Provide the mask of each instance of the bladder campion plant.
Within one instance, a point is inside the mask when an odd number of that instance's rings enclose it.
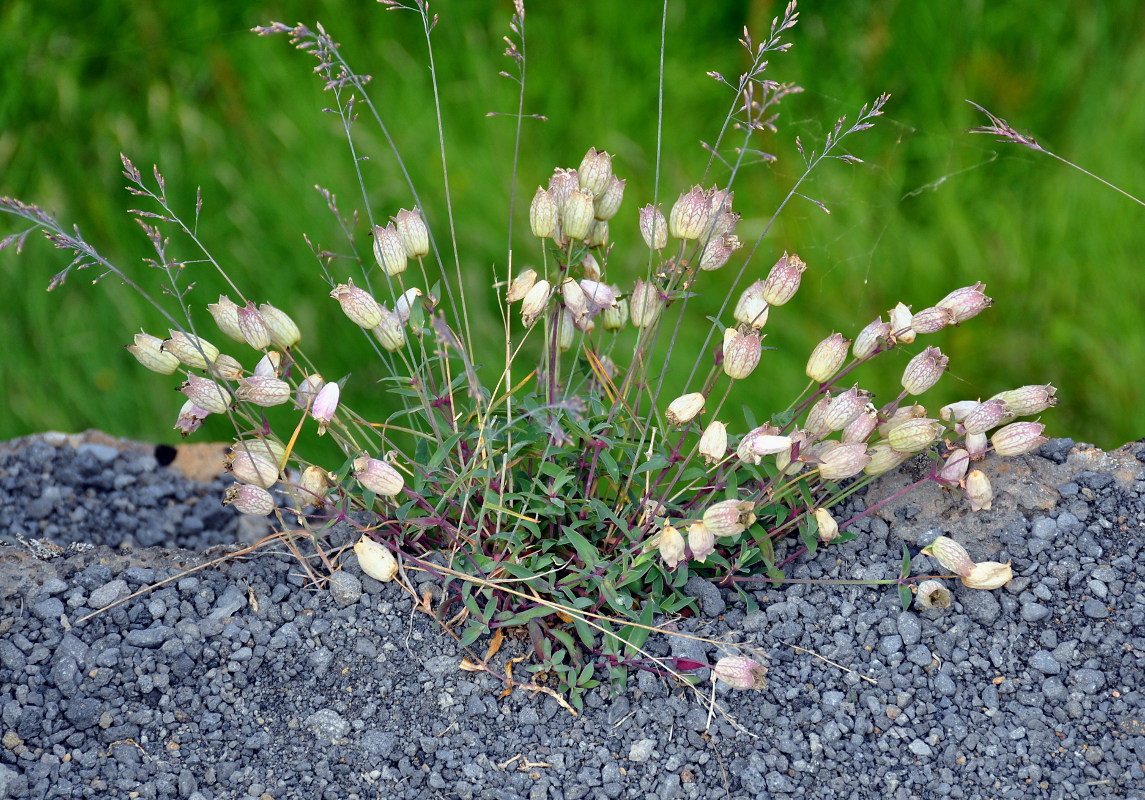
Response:
[[[228,415],[238,434],[226,462],[236,481],[223,500],[247,514],[276,516],[284,540],[316,586],[342,567],[344,554],[324,545],[325,531],[344,520],[358,528],[357,565],[374,579],[392,580],[407,566],[427,570],[444,583],[439,618],[451,618],[462,645],[510,627],[526,630],[533,657],[528,670],[549,675],[579,709],[584,691],[605,678],[622,688],[631,668],[679,672],[711,665],[651,657],[642,647],[657,621],[695,608],[684,584],[695,575],[742,593],[752,580],[785,581],[784,566],[798,556],[855,537],[830,510],[874,478],[921,454],[931,465],[921,480],[963,490],[974,508],[990,507],[990,479],[973,465],[992,450],[1003,456],[1026,453],[1045,441],[1040,422],[1018,421],[1056,404],[1053,386],[1030,386],[929,411],[917,401],[947,370],[947,356],[920,340],[971,319],[992,305],[983,284],[962,287],[916,312],[902,302],[849,339],[829,331],[807,359],[807,388],[784,409],[732,411],[726,402],[734,382],[761,381],[764,329],[781,321],[809,266],[797,254],[774,252],[761,270],[771,225],[810,174],[828,161],[861,162],[841,145],[877,122],[888,96],[862,107],[851,125],[841,118],[813,150],[796,141],[805,168],[743,257],[733,189],[757,137],[775,131],[776,108],[801,89],[765,78],[766,57],[791,47],[781,39],[799,18],[792,2],[759,44],[743,32],[749,68],[734,82],[712,73],[733,97],[703,178],[664,209],[655,196],[634,211],[610,153],[591,147],[579,162],[542,177],[528,208],[535,266],[487,277],[503,290],[504,341],[486,342],[472,335],[455,238],[446,250],[434,232],[452,228],[454,208],[448,204],[440,225],[409,185],[410,208],[377,210],[369,202],[370,175],[360,169],[364,229],[325,196],[345,230],[350,258],[312,248],[347,328],[359,327],[387,370],[386,390],[402,407],[384,419],[341,403],[348,379],[326,380],[305,355],[305,337],[286,311],[253,300],[237,285],[207,308],[231,352],[219,350],[205,320],[191,315],[183,261],[168,253],[167,227],[188,235],[204,260],[225,275],[198,232],[199,195],[190,221],[169,201],[159,169],[149,177],[122,158],[129,191],[150,205],[135,212],[156,253],[152,262],[179,308],[167,337],[140,333],[128,348],[148,370],[183,377],[176,429],[191,435],[209,415]],[[352,70],[325,29],[271,23],[259,35],[283,34],[314,58],[353,149],[357,114],[364,110],[390,136],[361,76]],[[33,224],[2,242],[19,246],[33,229],[76,257],[50,284],[56,288],[72,269],[94,267],[145,291],[80,236],[34,205],[4,198],[2,209]],[[680,364],[680,324],[716,270],[735,270],[734,287],[709,322],[700,360]],[[877,408],[853,377],[859,368],[898,348],[912,349],[899,395]],[[1009,580],[1008,564],[974,564],[955,542],[942,538],[925,550],[972,588],[993,589]],[[729,656],[715,664],[712,675],[737,689],[760,686],[761,666],[746,656]],[[525,8],[518,0],[506,43],[524,97]],[[331,437],[344,455],[340,464],[313,463],[305,454],[314,435]],[[263,409],[292,404],[299,414],[291,428],[273,429]],[[923,606],[950,603],[942,583],[928,579],[918,597]],[[670,398],[663,387],[668,370],[687,372],[685,393]],[[896,583],[905,605],[913,599],[908,555]],[[424,0],[414,0],[429,46],[435,21]],[[727,168],[722,188],[708,178],[717,163]]]

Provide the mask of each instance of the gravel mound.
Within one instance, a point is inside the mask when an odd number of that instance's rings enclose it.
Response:
[[[691,583],[702,613],[677,623],[678,629],[759,649],[768,655],[768,687],[759,692],[716,691],[731,720],[709,711],[690,689],[641,672],[619,696],[593,692],[576,718],[545,694],[502,693],[503,683],[486,674],[458,669],[465,652],[395,583],[381,585],[361,573],[351,555],[332,592],[307,589],[295,563],[281,552],[210,566],[209,547],[256,539],[266,531],[218,505],[225,479],[207,486],[160,465],[151,452],[42,436],[0,448],[0,782],[0,798],[185,798],[189,800],[323,798],[472,798],[570,800],[577,798],[1145,798],[1145,586],[1141,544],[1145,513],[1145,457],[1138,443],[1108,454],[1061,439],[1022,459],[986,463],[997,491],[994,510],[967,517],[959,499],[930,488],[863,520],[858,539],[794,562],[791,577],[841,580],[894,577],[903,541],[914,551],[942,532],[963,541],[976,559],[1013,560],[1015,581],[992,594],[953,587],[954,604],[944,611],[901,611],[895,591],[856,585],[756,585],[753,608],[701,581]],[[653,636],[652,651],[714,661],[719,651],[691,640]],[[888,481],[851,500],[852,512],[890,494]],[[522,647],[511,639],[490,662],[499,675]],[[167,582],[80,623],[94,610],[162,581]]]

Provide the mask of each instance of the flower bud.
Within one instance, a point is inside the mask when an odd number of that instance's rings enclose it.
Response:
[[[752,373],[758,364],[761,356],[761,337],[753,328],[751,333],[744,334],[732,328],[727,328],[725,332],[723,344],[723,359],[722,366],[725,373],[734,380],[744,379]]]
[[[176,330],[169,330],[170,338],[163,341],[160,347],[163,352],[169,353],[179,360],[184,365],[194,369],[208,370],[208,363],[214,363],[219,354],[218,348],[200,337],[196,337]]]
[[[637,279],[629,303],[631,321],[635,327],[643,329],[651,327],[657,320],[664,307],[664,300],[657,286],[653,283]]]
[[[298,344],[301,340],[301,334],[298,327],[289,315],[269,303],[263,303],[258,307],[263,320],[266,324],[273,344],[282,349],[288,349]]]
[[[1049,408],[1058,405],[1058,400],[1055,396],[1057,389],[1051,384],[1044,385],[1028,385],[996,394],[992,399],[1000,399],[1012,410],[1015,416],[1026,416],[1036,414]]]
[[[913,418],[905,421],[890,431],[886,438],[895,450],[906,453],[914,453],[922,451],[937,439],[941,434],[944,428],[938,421],[927,418]]]
[[[962,421],[962,427],[965,433],[974,434],[984,433],[1000,424],[1011,411],[1002,400],[993,399],[978,404],[965,415]]]
[[[741,295],[735,307],[733,314],[734,319],[741,324],[748,325],[758,329],[763,328],[767,321],[769,306],[764,297],[764,284],[763,280],[757,280],[748,287]]]
[[[1013,576],[1010,562],[1003,564],[996,562],[982,562],[975,564],[968,575],[962,577],[962,583],[969,588],[983,590],[992,590],[1004,587],[1012,581]]]
[[[1040,423],[1032,422],[1017,422],[1006,426],[995,432],[991,438],[991,442],[997,454],[1003,456],[1014,456],[1028,453],[1046,443],[1049,439],[1041,434],[1046,426]]]
[[[863,469],[864,473],[870,476],[875,476],[883,474],[897,467],[909,458],[912,454],[897,451],[889,443],[884,441],[871,446],[867,451],[871,459]]]
[[[406,342],[404,327],[400,316],[381,305],[379,305],[382,318],[380,323],[371,329],[371,332],[382,347],[389,352],[394,352],[402,348]]]
[[[666,417],[669,424],[675,426],[682,426],[687,424],[703,410],[705,403],[705,396],[698,391],[680,396],[671,402],[666,411]]]
[[[959,448],[952,451],[947,455],[943,465],[937,475],[939,481],[949,485],[957,485],[962,481],[967,472],[970,461],[969,453],[964,449]]]
[[[690,524],[688,531],[688,545],[692,552],[692,558],[701,563],[705,563],[707,556],[714,552],[715,546],[715,538],[702,522]]]
[[[725,424],[713,419],[708,425],[701,437],[698,447],[698,452],[708,465],[721,461],[725,457],[727,450],[727,436]]]
[[[320,374],[316,373],[312,373],[304,378],[299,385],[295,395],[295,409],[303,409],[307,407],[308,403],[312,403],[316,399],[317,395],[324,386],[325,382]]]
[[[604,221],[610,220],[616,215],[622,202],[625,189],[626,180],[617,179],[613,174],[609,179],[608,183],[602,194],[595,194],[595,215],[597,220]]]
[[[531,327],[535,320],[546,310],[551,294],[551,284],[546,280],[542,279],[534,284],[526,294],[522,302],[522,322],[527,327]]]
[[[627,323],[629,315],[628,304],[628,300],[624,298],[619,298],[613,306],[604,309],[601,315],[602,323],[605,330],[612,331],[617,331],[622,330]],[[618,287],[612,286],[614,296],[618,291]]]
[[[400,318],[402,325],[406,325],[410,318],[412,312],[412,308],[417,299],[424,295],[421,289],[416,287],[411,287],[404,292],[395,300],[395,312]],[[432,297],[430,298],[431,308],[434,301]]]
[[[991,510],[993,496],[992,487],[988,476],[980,470],[971,470],[965,478],[965,489],[972,511]]]
[[[252,303],[248,302],[245,307],[238,309],[238,322],[245,342],[255,350],[265,350],[270,346],[271,340],[269,329],[261,315]]]
[[[977,461],[983,459],[986,452],[988,441],[986,434],[969,434],[965,435],[963,443],[972,461]]]
[[[799,288],[802,273],[806,270],[807,266],[798,255],[785,253],[776,263],[771,270],[764,284],[763,295],[764,300],[771,305],[776,306],[783,305],[792,299]]]
[[[880,316],[862,329],[855,339],[852,349],[853,357],[860,360],[864,359],[873,354],[880,345],[888,341],[891,331],[891,323],[883,322]]]
[[[700,258],[699,267],[701,271],[714,271],[725,265],[735,251],[741,248],[742,244],[734,234],[724,234],[718,237],[713,237],[705,246]]]
[[[560,287],[561,292],[565,307],[572,316],[574,321],[584,319],[588,314],[588,302],[580,285],[573,278],[565,278]]]
[[[281,355],[278,351],[272,350],[268,350],[263,356],[256,365],[252,374],[259,377],[279,377],[281,364]]]
[[[577,189],[570,194],[566,200],[562,211],[561,222],[564,236],[573,240],[584,240],[590,232],[594,219],[594,205],[592,192],[586,189]]]
[[[320,467],[312,465],[305,468],[299,478],[298,487],[303,494],[300,499],[303,505],[325,505],[329,489],[334,485],[334,481],[328,472]]]
[[[755,465],[760,464],[763,458],[770,455],[789,454],[793,443],[792,437],[774,433],[777,429],[772,426],[764,425],[754,429],[743,436],[737,447],[736,454],[741,461]]]
[[[829,542],[839,537],[839,531],[837,523],[827,509],[820,507],[815,510],[814,514],[818,527],[818,535],[821,540],[825,542]]]
[[[231,402],[232,396],[228,391],[213,380],[192,375],[188,379],[179,389],[183,394],[197,406],[209,413],[221,414],[226,412]]]
[[[616,291],[613,287],[595,280],[583,279],[578,284],[588,305],[589,314],[594,314],[599,311],[613,307],[617,304]]]
[[[639,226],[643,239],[648,247],[658,251],[664,248],[667,242],[667,223],[659,206],[648,204],[639,211]]]
[[[842,443],[866,443],[878,425],[878,415],[874,408],[868,404],[849,424],[844,427],[841,439]]]
[[[856,385],[850,389],[835,396],[827,403],[822,421],[823,425],[830,431],[839,431],[845,428],[862,413],[870,398],[870,392],[860,391]]]
[[[384,497],[393,497],[400,493],[404,487],[404,478],[396,469],[387,462],[383,460],[364,457],[358,457],[353,461],[354,478],[367,490]]]
[[[353,322],[363,328],[368,329],[375,327],[381,322],[382,316],[379,304],[369,292],[354,285],[352,279],[346,284],[339,284],[329,295],[338,301],[344,314]]]
[[[557,316],[557,328],[556,337],[557,345],[561,352],[567,352],[572,346],[576,328],[575,320],[573,314],[566,308],[561,308]]]
[[[124,346],[145,368],[160,374],[170,375],[176,371],[180,363],[179,359],[172,353],[162,349],[163,339],[144,333],[134,335],[134,344]]]
[[[751,501],[726,500],[715,503],[707,508],[703,516],[703,523],[714,537],[718,538],[736,536],[740,534],[755,522],[754,505]]]
[[[820,342],[813,351],[808,361],[805,372],[808,377],[814,382],[823,383],[829,380],[845,363],[850,342],[838,333],[834,333]]]
[[[711,220],[711,215],[709,201],[700,187],[696,186],[687,192],[682,192],[670,211],[668,231],[673,237],[684,240],[695,240],[706,233]]]
[[[386,226],[374,225],[374,235],[373,250],[377,264],[387,275],[393,277],[407,270],[408,261],[405,246],[392,221]]]
[[[402,208],[393,219],[399,237],[408,258],[419,258],[428,254],[429,250],[428,230],[419,209],[408,210]]]
[[[942,306],[932,306],[914,314],[911,321],[911,329],[918,334],[926,334],[935,333],[950,325],[956,324],[955,314],[953,310]]]
[[[821,478],[825,480],[836,481],[852,477],[862,472],[871,461],[871,457],[866,451],[866,445],[862,443],[839,443],[834,447],[821,454],[818,469]]]
[[[187,400],[183,405],[178,415],[176,425],[172,428],[179,431],[184,439],[200,427],[202,422],[210,413],[195,405],[192,400]]]
[[[945,568],[962,577],[969,575],[974,566],[974,562],[961,544],[945,536],[939,536],[931,544],[921,549],[922,553],[935,559]]]
[[[602,195],[608,186],[609,180],[612,176],[612,156],[607,152],[599,151],[594,147],[590,147],[583,159],[577,171],[578,180],[580,188],[590,190],[594,196]]]
[[[238,317],[239,307],[225,295],[220,295],[218,303],[208,304],[207,309],[211,314],[220,330],[231,339],[238,342],[246,342],[239,324]]]
[[[909,307],[900,302],[889,312],[892,341],[909,344],[915,340],[916,334],[911,325],[913,317]]]
[[[551,191],[538,187],[530,206],[530,225],[534,236],[542,239],[552,238],[556,232],[558,213],[557,203]]]
[[[948,608],[951,604],[951,595],[942,582],[936,579],[929,579],[918,583],[916,601],[922,609],[939,608]]]
[[[678,563],[685,559],[685,543],[683,537],[676,528],[670,525],[666,525],[657,537],[657,543],[659,552],[669,569],[674,569]]]
[[[909,361],[902,378],[902,384],[908,393],[916,396],[926,392],[937,382],[947,367],[949,359],[936,347],[927,347]]]
[[[767,671],[765,667],[750,658],[749,657],[725,657],[718,660],[712,672],[713,676],[718,680],[737,690],[762,689],[767,685],[764,676]]]
[[[310,414],[318,423],[318,435],[324,435],[328,425],[332,421],[340,399],[340,387],[335,381],[324,385],[316,397]]]
[[[241,379],[235,393],[238,400],[253,403],[261,407],[273,407],[287,402],[291,395],[291,387],[287,382],[277,378],[253,376]]]
[[[364,534],[354,546],[354,552],[357,557],[359,566],[366,575],[380,582],[390,582],[398,572],[398,563],[389,548]]]
[[[939,416],[942,420],[947,421],[962,422],[970,412],[979,406],[980,402],[976,400],[966,400],[948,404],[940,409]]]
[[[234,484],[226,489],[222,501],[223,505],[233,505],[240,513],[258,516],[265,516],[273,512],[275,508],[275,503],[273,497],[266,489],[256,485]]]
[[[233,448],[227,453],[225,469],[229,472],[241,483],[257,486],[267,490],[277,482],[279,475],[278,464],[273,461],[267,453],[252,449],[245,449],[237,450]]]
[[[963,322],[975,316],[985,309],[993,305],[993,300],[984,294],[985,285],[978,281],[974,286],[961,288],[952,292],[942,299],[936,305],[949,308],[955,313],[955,324]]]

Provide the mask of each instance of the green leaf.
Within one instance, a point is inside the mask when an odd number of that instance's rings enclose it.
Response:
[[[546,616],[554,612],[546,606],[538,606],[515,614],[507,611],[496,614],[495,620],[501,625],[509,627],[522,625],[533,619]]]
[[[912,593],[908,585],[900,585],[898,589],[902,610],[905,612],[909,610],[913,597]]]
[[[621,631],[620,635],[628,642],[627,655],[631,657],[636,654],[637,650],[643,646],[651,632],[648,627],[625,626]],[[642,611],[639,620],[642,626],[651,626],[654,615],[659,609],[653,602],[648,601]]]
[[[464,647],[474,643],[487,629],[478,622],[474,621],[468,624],[466,629],[459,641],[460,646]]]
[[[604,467],[608,475],[615,481],[619,481],[619,466],[611,454],[606,450],[603,449],[599,451],[599,461]]]
[[[767,569],[767,576],[773,580],[773,588],[778,588],[782,585],[781,581],[785,580],[786,576],[782,570],[772,565]]]
[[[588,570],[595,570],[600,556],[597,549],[581,534],[571,527],[566,525],[562,527],[562,535],[571,542],[576,550],[579,557]]]
[[[645,472],[663,469],[671,465],[669,461],[665,456],[656,453],[653,457],[639,466],[634,470],[634,474],[639,474]]]
[[[813,556],[817,550],[818,542],[817,534],[818,528],[818,521],[814,515],[809,515],[800,527],[800,536],[801,540],[807,549],[809,555]]]
[[[902,545],[903,553],[903,557],[900,575],[900,578],[906,578],[910,576],[911,568],[911,557],[909,551],[904,541]]]

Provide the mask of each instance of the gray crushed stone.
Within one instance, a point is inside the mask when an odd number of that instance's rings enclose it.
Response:
[[[955,536],[979,559],[1012,560],[1016,580],[992,594],[953,586],[950,609],[902,611],[894,591],[859,585],[753,583],[749,608],[737,594],[689,580],[699,614],[674,623],[679,630],[760,649],[768,654],[768,686],[760,692],[716,691],[734,724],[717,712],[708,730],[708,709],[688,689],[645,672],[632,676],[623,693],[592,692],[576,718],[545,694],[502,694],[503,684],[486,673],[459,670],[464,651],[394,583],[382,585],[361,573],[351,555],[332,591],[313,592],[287,554],[264,554],[181,574],[210,560],[205,551],[242,535],[234,515],[217,503],[225,480],[208,486],[183,479],[144,454],[97,446],[79,450],[38,440],[0,455],[0,797],[285,800],[292,798],[493,798],[500,800],[763,798],[1145,798],[1145,595],[1142,533],[1145,523],[1145,453],[1133,444],[1105,462],[1085,446],[1058,439],[1018,461],[1029,485],[996,489],[995,510],[967,518],[941,492],[908,501],[860,522],[856,540],[794,561],[791,578],[839,580],[894,576],[903,540],[913,551],[940,532]],[[656,654],[714,661],[722,650],[692,639],[652,637],[647,647]],[[851,513],[890,493],[878,484],[850,501]],[[510,640],[493,659],[498,674],[519,651]],[[934,569],[925,557],[914,560],[916,575]],[[92,610],[125,601],[81,623]]]

